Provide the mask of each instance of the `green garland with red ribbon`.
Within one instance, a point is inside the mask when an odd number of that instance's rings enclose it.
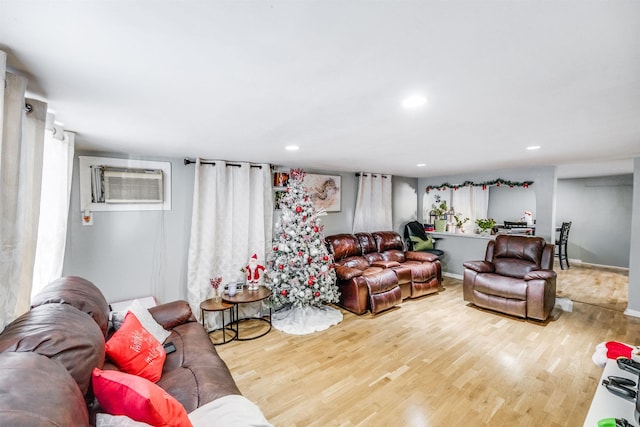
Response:
[[[518,187],[527,188],[534,183],[531,181],[523,181],[521,182],[506,180],[498,178],[498,179],[490,181],[480,182],[466,181],[460,184],[455,184],[445,183],[438,185],[430,185],[425,188],[427,194],[432,190],[439,190],[443,191],[447,189],[452,189],[457,190],[462,187],[470,187],[468,186],[481,187],[484,191],[490,186],[507,186],[511,188]]]

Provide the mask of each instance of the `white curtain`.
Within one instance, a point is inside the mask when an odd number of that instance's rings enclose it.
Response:
[[[62,275],[63,266],[66,243],[67,228],[72,178],[75,134],[70,132],[65,132],[60,125],[54,125],[52,115],[48,115],[47,126],[45,133],[42,176],[41,206],[33,277],[32,296],[39,292],[44,286]]]
[[[0,291],[2,295],[0,302],[0,331],[8,323],[29,308],[38,224],[42,163],[43,142],[46,117],[46,103],[24,98],[27,82],[25,78],[6,72],[6,54],[0,51],[0,74],[5,84],[0,84],[2,97],[0,103],[1,118],[0,125],[1,134],[0,155]],[[31,111],[25,109],[27,103]]]
[[[369,173],[360,173],[359,177],[357,197],[353,225],[353,233],[362,232],[385,231],[392,230],[393,226],[392,219],[392,176]]]
[[[451,205],[457,214],[463,218],[468,217],[469,221],[465,224],[464,228],[466,232],[475,232],[476,227],[475,222],[476,219],[487,218],[489,194],[489,191],[477,186],[464,186],[452,191],[452,201]]]
[[[248,163],[228,163],[216,160],[214,165],[206,164],[199,158],[196,162],[191,233],[188,255],[188,300],[195,315],[200,318],[200,303],[214,295],[208,279],[221,276],[223,284],[245,281],[245,277],[241,270],[248,262],[253,253],[264,266],[267,253],[272,243],[273,201],[272,197],[270,164],[253,165]],[[218,316],[207,316],[207,322],[212,326],[216,324]],[[251,306],[241,308],[252,310]]]

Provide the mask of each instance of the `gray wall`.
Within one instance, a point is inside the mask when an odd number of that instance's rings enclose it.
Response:
[[[194,173],[194,166],[184,166],[182,159],[139,157],[109,153],[76,153],[80,155],[90,155],[143,160],[170,161],[172,170],[172,211],[93,212],[93,226],[82,226],[81,219],[78,168],[78,156],[75,157],[64,268],[62,274],[82,276],[96,284],[102,291],[109,302],[124,300],[153,294],[160,302],[186,298],[186,263],[190,230]]]
[[[511,181],[521,182],[526,181],[534,181],[529,190],[535,191],[536,221],[536,234],[551,242],[555,241],[555,221],[554,217],[555,209],[555,190],[556,180],[555,167],[548,166],[525,169],[508,169],[490,172],[478,173],[470,173],[457,175],[423,178],[418,180],[418,212],[423,212],[423,194],[427,185],[439,185],[446,182],[453,184],[469,180],[477,182],[491,181],[500,178]]]
[[[124,300],[151,295],[163,302],[186,298],[187,257],[190,235],[195,165],[184,166],[183,159],[172,159],[152,157],[133,157],[125,154],[103,153],[84,153],[78,152],[75,159],[65,261],[63,274],[82,276],[95,283],[103,292],[109,302]],[[172,165],[172,211],[94,212],[94,226],[81,226],[78,168],[78,155],[85,155],[160,161],[169,161]],[[323,170],[305,170],[309,173],[341,175],[341,211],[321,216],[321,222],[325,227],[325,235],[351,232],[357,192],[357,178],[354,173],[338,172]],[[405,222],[416,219],[416,178],[393,177],[393,221],[395,230],[400,232]],[[284,166],[277,169],[288,169]]]
[[[556,217],[558,225],[567,220],[572,222],[567,252],[570,259],[575,259],[583,262],[610,266],[629,267],[630,232],[632,217],[633,175],[620,175],[616,176],[558,180]]]
[[[532,218],[536,220],[536,194],[533,186],[530,188],[501,186],[501,187],[494,186],[489,188],[489,200],[488,217],[493,219],[500,224],[506,221],[519,221],[524,215],[524,211],[532,212]]]
[[[417,191],[418,179],[394,176],[392,185],[393,207],[392,215],[393,219],[393,230],[398,232],[403,236],[404,226],[408,222],[417,220]]]
[[[634,159],[633,197],[633,213],[630,234],[630,254],[629,277],[628,308],[627,313],[640,317],[640,157]]]

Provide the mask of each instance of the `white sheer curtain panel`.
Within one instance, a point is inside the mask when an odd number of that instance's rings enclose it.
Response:
[[[392,176],[370,173],[359,173],[358,189],[353,226],[353,233],[362,232],[385,231],[392,230],[393,226],[392,219]]]
[[[29,308],[38,224],[42,163],[43,141],[47,107],[45,103],[24,98],[27,82],[25,78],[6,72],[6,55],[0,51],[0,71],[3,77],[1,105],[2,119],[0,123],[1,134],[0,149],[0,276],[0,291],[2,295],[0,302],[0,331],[8,323]],[[27,103],[31,111],[25,109]]]
[[[464,227],[465,231],[470,232],[475,232],[476,227],[475,220],[481,218],[486,218],[488,210],[489,191],[476,186],[465,186],[452,191],[452,205],[456,213],[461,215],[463,219],[468,216],[469,220]]]
[[[255,253],[260,263],[264,265],[267,253],[271,246],[273,211],[270,164],[253,165],[248,163],[230,163],[215,160],[215,165],[205,163],[200,158],[196,162],[191,233],[188,255],[188,300],[195,315],[200,318],[200,303],[214,295],[208,279],[222,276],[222,285],[244,281],[245,277],[241,270],[248,262],[250,257]],[[218,316],[206,316],[210,327],[217,327]],[[257,308],[244,303],[242,309],[254,312],[260,310],[260,303]]]
[[[72,179],[75,133],[64,131],[59,127],[52,124],[45,131],[40,209],[37,244],[33,276],[32,296],[39,292],[45,285],[62,276],[65,249]],[[53,122],[52,118],[47,122]]]

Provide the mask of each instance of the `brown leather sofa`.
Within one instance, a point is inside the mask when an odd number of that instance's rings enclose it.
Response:
[[[338,234],[326,237],[327,245],[334,258],[338,286],[340,291],[339,305],[357,314],[362,314],[369,310],[375,314],[393,307],[406,298],[414,298],[438,292],[441,288],[442,279],[441,266],[437,256],[429,253],[406,251],[402,237],[396,232],[386,231],[382,232],[347,234]]]
[[[95,413],[101,411],[91,391],[92,368],[118,369],[105,358],[105,338],[109,333],[109,306],[99,289],[89,281],[78,277],[65,277],[53,282],[33,299],[31,310],[14,320],[0,334],[0,424],[15,426],[48,425],[71,426],[86,426],[92,424]],[[157,384],[180,402],[188,412],[220,397],[240,393],[225,363],[218,355],[202,326],[195,319],[186,300],[155,306],[149,310],[155,320],[172,333],[166,341],[175,343],[176,351],[167,355],[162,374]]]
[[[508,235],[500,235],[488,243],[484,261],[464,262],[463,291],[463,299],[477,306],[515,316],[540,320],[546,320],[555,304],[556,286],[556,274],[553,270],[554,245],[546,243],[543,238]]]

